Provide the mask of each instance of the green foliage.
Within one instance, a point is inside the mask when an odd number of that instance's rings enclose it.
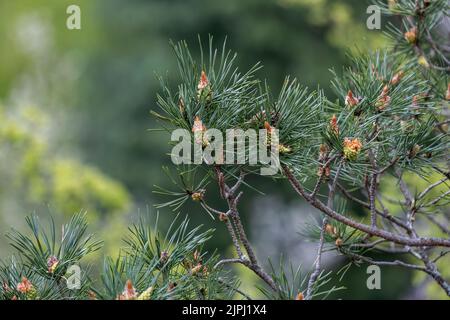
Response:
[[[161,234],[156,221],[152,229],[142,220],[136,225],[129,228],[129,236],[125,238],[126,247],[119,258],[115,260],[107,258],[104,264],[102,276],[102,284],[105,289],[98,291],[98,296],[105,299],[115,299],[118,292],[124,288],[127,280],[131,280],[137,291],[141,293],[152,287],[151,299],[229,299],[234,296],[237,285],[236,279],[230,278],[227,273],[214,267],[219,258],[214,254],[210,255],[206,252],[202,252],[203,245],[212,237],[213,231],[200,232],[201,225],[189,230],[187,217],[178,224],[175,219],[165,235]]]
[[[218,259],[217,255],[202,251],[202,246],[213,236],[213,230],[201,231],[201,225],[191,229],[187,217],[179,223],[176,218],[163,236],[160,232],[157,222],[140,219],[138,223],[129,228],[129,234],[124,240],[125,246],[117,260],[106,256],[101,273],[101,280],[98,284],[91,280],[87,266],[81,267],[80,261],[100,248],[101,243],[93,240],[92,235],[86,235],[87,223],[84,214],[75,214],[69,222],[62,227],[62,234],[57,234],[55,225],[52,219],[49,229],[45,231],[35,215],[25,219],[31,232],[31,237],[13,229],[8,235],[11,245],[16,251],[16,255],[8,261],[4,261],[0,269],[0,281],[2,285],[0,292],[0,299],[37,299],[41,300],[54,299],[134,299],[142,300],[167,299],[230,299],[235,295],[238,281],[219,267],[215,268]],[[72,275],[67,272],[74,265],[79,266],[81,271],[80,289],[70,289],[66,283]]]
[[[44,230],[36,215],[25,218],[31,233],[31,237],[14,229],[7,235],[11,245],[16,251],[16,256],[12,258],[9,263],[4,262],[3,266],[0,270],[0,277],[3,287],[0,295],[0,299],[56,299],[78,299],[86,297],[91,282],[86,272],[82,271],[80,282],[81,286],[79,290],[69,290],[66,282],[67,270],[74,265],[78,265],[81,259],[100,248],[101,243],[93,240],[92,235],[85,235],[87,227],[85,215],[80,213],[73,216],[69,222],[62,227],[61,234],[57,234],[56,227],[52,219],[48,232]],[[20,289],[21,282],[30,285],[24,289]]]

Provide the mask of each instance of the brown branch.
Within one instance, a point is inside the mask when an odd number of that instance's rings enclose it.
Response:
[[[450,239],[434,238],[428,238],[424,237],[420,238],[410,238],[403,236],[397,235],[393,233],[366,225],[355,221],[329,208],[319,200],[310,197],[305,191],[298,180],[294,177],[289,169],[284,165],[283,170],[285,175],[296,192],[313,206],[329,216],[329,217],[347,225],[371,235],[379,237],[396,243],[415,247],[420,246],[420,247],[435,246],[450,247]]]
[[[320,273],[321,264],[321,260],[324,242],[325,228],[326,230],[327,220],[326,216],[323,220],[320,235],[319,244],[318,246],[316,258],[314,264],[314,270],[310,276],[307,288],[307,293],[305,299],[305,300],[309,300],[311,299],[314,286]]]
[[[226,214],[227,219],[226,224],[239,258],[235,259],[225,259],[218,262],[217,267],[223,264],[234,263],[239,263],[245,266],[251,270],[257,275],[276,292],[279,292],[279,287],[268,273],[265,272],[258,262],[256,256],[247,236],[237,209],[237,205],[243,193],[241,191],[237,196],[235,194],[243,181],[245,174],[241,172],[240,176],[234,186],[230,188],[226,183],[224,175],[219,166],[215,166],[215,171],[221,195],[227,202],[229,209]],[[245,249],[248,258],[242,253],[240,242]]]

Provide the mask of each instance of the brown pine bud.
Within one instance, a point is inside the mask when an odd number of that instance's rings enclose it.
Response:
[[[415,44],[417,41],[417,29],[416,27],[412,27],[410,30],[404,33],[404,37],[407,42],[411,44]]]
[[[410,159],[414,158],[420,151],[421,150],[421,146],[417,144],[415,144],[411,149],[408,156]]]
[[[400,71],[396,73],[392,78],[390,82],[390,84],[395,85],[397,85],[403,77],[404,73],[403,71]]]
[[[220,213],[219,216],[219,220],[222,222],[227,222],[228,220],[228,215],[224,213]]]
[[[330,121],[330,125],[331,131],[337,135],[339,134],[339,127],[337,122],[337,118],[336,115],[333,115]]]
[[[331,234],[329,235],[334,235],[334,230],[332,225],[328,224],[326,224],[325,229],[326,233]]]
[[[199,263],[194,267],[190,270],[190,271],[192,275],[196,275],[203,267],[201,263]]]
[[[359,102],[359,100],[356,96],[355,98],[351,90],[349,90],[347,95],[345,99],[345,105],[349,107],[353,107],[357,105]]]
[[[97,300],[97,296],[95,292],[91,290],[89,290],[87,294],[88,295],[88,299],[91,300]]]
[[[295,300],[304,300],[304,296],[302,292],[299,292],[296,297]]]
[[[341,238],[337,238],[339,239],[336,239],[335,244],[337,247],[341,247],[343,244],[343,240]]]

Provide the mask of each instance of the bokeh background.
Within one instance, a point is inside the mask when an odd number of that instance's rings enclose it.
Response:
[[[154,204],[165,200],[152,193],[155,185],[171,187],[160,167],[170,165],[168,135],[148,131],[158,126],[149,113],[156,108],[155,100],[159,85],[155,74],[167,75],[174,84],[177,79],[176,62],[168,41],[187,40],[195,50],[199,34],[205,41],[210,33],[219,46],[227,35],[229,48],[238,52],[238,65],[245,69],[260,60],[265,67],[257,74],[277,92],[286,74],[297,78],[305,85],[314,88],[319,84],[330,98],[334,97],[329,88],[330,68],[340,69],[347,63],[346,52],[363,52],[382,47],[386,44],[381,31],[371,31],[365,28],[367,1],[355,0],[231,0],[224,1],[164,0],[0,0],[0,234],[0,259],[11,253],[4,235],[12,226],[24,230],[24,216],[36,211],[44,220],[51,214],[59,223],[75,212],[86,211],[93,231],[106,242],[104,250],[93,257],[91,262],[96,263],[106,254],[117,255],[127,227],[141,214],[156,214]],[[295,265],[302,264],[306,272],[311,267],[316,245],[307,243],[299,234],[305,224],[314,221],[315,212],[296,198],[284,182],[273,188],[273,182],[261,179],[253,181],[268,197],[248,190],[241,211],[260,260],[279,260],[281,255],[289,257]],[[382,290],[368,290],[366,286],[366,267],[350,267],[341,282],[336,275],[335,285],[348,287],[331,297],[365,299],[431,297],[414,275],[402,269],[388,268],[382,270]],[[216,247],[223,256],[231,253],[230,241],[223,225],[195,206],[188,206],[182,211],[190,216],[192,224],[204,224],[206,228],[216,228],[216,234],[209,244],[210,251]],[[75,3],[81,7],[82,30],[67,30],[66,25],[66,7]],[[237,268],[246,290],[253,294],[258,294],[252,285],[256,280],[252,274]],[[326,267],[336,272],[348,262],[336,256],[326,256]],[[162,225],[166,225],[176,216],[168,210],[160,210]]]

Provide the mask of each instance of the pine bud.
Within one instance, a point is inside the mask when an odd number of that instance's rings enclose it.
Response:
[[[192,275],[196,275],[200,270],[201,272],[202,267],[203,267],[201,263],[199,263],[194,267],[192,268],[190,272],[191,272]]]
[[[394,85],[394,86],[398,84],[400,82],[404,75],[404,72],[402,71],[400,71],[396,73],[392,78],[390,82],[390,84]]]
[[[33,285],[26,277],[22,277],[22,281],[17,285],[17,290],[22,293],[26,295],[27,299],[28,299],[32,300],[36,298],[37,294],[37,292]]]
[[[359,99],[353,96],[353,94],[351,90],[349,90],[347,95],[345,99],[345,105],[349,107],[353,107],[357,105],[359,103]]]
[[[166,251],[162,251],[160,255],[160,263],[164,265],[168,260],[169,256],[168,252]]]
[[[200,190],[200,191],[195,192],[191,194],[191,197],[193,201],[199,202],[203,200],[204,198],[205,192],[204,190]]]
[[[326,233],[328,233],[330,235],[335,235],[334,229],[332,225],[328,224],[326,224],[325,229]]]
[[[445,99],[450,101],[450,83],[448,83],[448,87],[446,93]]]
[[[304,296],[302,292],[299,292],[296,297],[295,300],[304,300]]]
[[[223,213],[220,213],[219,216],[219,220],[222,222],[226,222],[228,221],[228,217],[227,214]]]
[[[404,33],[404,37],[406,41],[410,44],[415,44],[417,41],[417,29],[416,27],[412,27],[410,30]]]
[[[331,172],[331,170],[329,166],[328,166],[324,168],[321,166],[320,165],[317,173],[317,174],[319,177],[322,176],[329,177]]]
[[[87,294],[88,295],[88,299],[91,300],[97,300],[97,296],[95,292],[91,290],[89,290]]]
[[[390,103],[391,98],[390,97],[388,94],[389,90],[389,87],[386,85],[383,89],[381,95],[380,95],[376,104],[377,109],[380,111],[382,111],[388,107]]]
[[[59,260],[54,256],[50,256],[47,261],[48,273],[52,274],[55,272],[57,265],[58,267],[59,261]]]
[[[362,144],[358,138],[352,139],[348,138],[344,138],[344,155],[346,159],[352,161],[356,160],[357,157],[362,147]]]
[[[343,240],[341,238],[337,238],[339,239],[336,239],[335,244],[337,247],[341,247],[343,244]]]
[[[279,153],[282,154],[287,154],[292,152],[292,148],[288,146],[281,144],[279,146]]]
[[[205,72],[203,71],[202,70],[201,75],[198,85],[198,90],[202,90],[206,88],[209,84],[209,81]]]
[[[398,4],[397,1],[398,0],[388,0],[388,6],[389,10],[391,10],[392,11],[396,9]]]
[[[137,297],[137,293],[133,285],[131,280],[127,280],[124,290],[121,295],[118,296],[118,300],[135,300]]]
[[[411,149],[408,155],[408,158],[412,159],[413,158],[420,152],[421,148],[421,146],[417,144],[415,144]]]
[[[197,87],[198,91],[197,92],[197,96],[198,100],[203,100],[204,98],[207,102],[211,100],[212,92],[209,81],[205,72],[203,71],[202,70],[199,82]]]
[[[198,115],[194,119],[194,123],[192,129],[193,134],[194,132],[194,140],[196,144],[202,144],[203,148],[210,144],[205,134],[207,130],[206,126],[204,125]]]
[[[333,115],[330,121],[330,125],[331,131],[337,135],[339,134],[339,127],[337,122],[337,118],[336,115],[333,114]]]
[[[151,298],[151,296],[153,292],[153,287],[150,287],[147,289],[138,296],[137,300],[150,300]]]
[[[426,58],[423,55],[419,57],[418,60],[418,64],[426,68],[429,68],[429,64]]]
[[[321,161],[325,160],[329,152],[329,148],[327,144],[321,144],[319,147],[319,161]]]

